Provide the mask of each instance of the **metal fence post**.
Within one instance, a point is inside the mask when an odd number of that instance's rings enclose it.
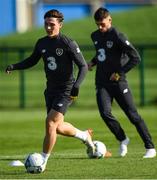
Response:
[[[20,78],[19,76],[20,80],[20,84],[19,89],[20,92],[19,94],[20,102],[20,106],[19,104],[20,108],[25,108],[25,78],[24,71],[22,70],[18,72],[21,74],[19,74]],[[25,53],[24,49],[20,49],[19,52],[19,59],[22,60],[24,59],[24,51]]]
[[[145,104],[145,86],[144,71],[144,50],[142,46],[139,50],[139,51],[141,58],[141,62],[139,66],[140,80],[140,106],[144,106]]]

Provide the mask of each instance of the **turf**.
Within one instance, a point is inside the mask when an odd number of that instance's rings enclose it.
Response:
[[[12,160],[19,160],[23,161],[26,155],[31,152],[41,152],[43,138],[44,136],[44,126],[45,110],[24,110],[0,111],[0,148],[0,179],[30,179],[34,178],[43,179],[116,179],[156,179],[157,177],[156,171],[157,165],[157,159],[143,159],[142,157],[145,151],[142,143],[135,129],[117,107],[113,108],[113,112],[116,117],[118,117],[127,134],[131,140],[129,146],[128,155],[124,158],[120,158],[118,155],[118,150],[119,144],[106,127],[100,118],[97,110],[83,110],[79,111],[75,108],[71,107],[65,117],[66,121],[70,122],[77,127],[84,130],[90,127],[94,129],[94,139],[102,141],[106,144],[107,148],[112,152],[113,156],[112,158],[104,159],[87,159],[86,148],[78,139],[59,136],[56,145],[48,163],[46,171],[42,174],[27,174],[24,167],[10,167],[9,164]],[[157,143],[156,120],[157,115],[156,111],[156,107],[139,109],[140,114],[143,116],[150,130],[155,143]]]

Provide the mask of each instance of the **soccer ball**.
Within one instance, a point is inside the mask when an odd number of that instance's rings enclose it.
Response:
[[[42,170],[42,165],[44,162],[44,160],[41,154],[37,153],[33,153],[31,154],[30,154],[26,157],[25,162],[24,164],[26,169],[28,173],[40,173],[44,170]]]
[[[89,150],[91,149],[87,149],[87,154],[89,158],[93,158],[98,159],[103,158],[105,155],[107,150],[105,144],[103,142],[99,141],[95,140],[97,141],[93,141],[94,145],[95,145],[96,149],[95,153],[93,154],[94,153]]]

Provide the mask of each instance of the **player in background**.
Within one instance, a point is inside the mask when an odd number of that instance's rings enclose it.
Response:
[[[94,15],[95,22],[98,28],[99,29],[91,34],[91,38],[94,44],[96,51],[95,57],[89,62],[88,66],[89,70],[92,70],[92,66],[96,66],[96,93],[97,103],[101,117],[120,143],[120,148],[119,152],[121,157],[124,157],[127,153],[127,146],[129,143],[129,139],[120,125],[116,118],[112,115],[111,110],[112,102],[114,98],[130,121],[136,128],[140,136],[144,143],[145,149],[146,147],[146,152],[143,158],[152,158],[156,156],[156,151],[149,132],[145,123],[138,113],[133,100],[130,89],[129,89],[125,74],[137,65],[140,61],[140,57],[137,51],[124,35],[112,26],[112,19],[109,12],[106,8],[99,8]]]
[[[37,64],[41,57],[43,58],[44,68],[47,80],[47,86],[45,92],[44,92],[47,109],[46,126],[46,130],[45,137],[43,143],[43,150],[42,154],[45,162],[42,166],[42,171],[44,171],[46,167],[47,162],[51,152],[56,142],[57,134],[73,137],[77,138],[84,142],[87,146],[93,152],[95,151],[95,147],[92,141],[91,134],[91,130],[82,131],[76,128],[71,124],[67,122],[64,122],[64,115],[70,103],[75,99],[76,99],[79,93],[79,88],[85,76],[88,69],[87,65],[81,52],[76,42],[72,40],[64,35],[60,33],[64,18],[62,13],[57,10],[53,9],[45,13],[44,18],[45,28],[47,35],[39,39],[36,44],[33,52],[29,57],[22,61],[18,63],[9,65],[6,69],[6,72],[9,73],[14,70],[21,70],[29,68]],[[79,71],[75,80],[73,75],[74,71],[73,66],[75,63]]]

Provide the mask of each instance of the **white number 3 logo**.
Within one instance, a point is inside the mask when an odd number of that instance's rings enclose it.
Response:
[[[99,54],[98,56],[98,60],[101,62],[105,61],[106,58],[105,49],[102,48],[98,50]]]
[[[53,57],[48,57],[47,60],[48,62],[49,60],[48,64],[48,68],[51,70],[55,70],[57,68],[56,59]]]

